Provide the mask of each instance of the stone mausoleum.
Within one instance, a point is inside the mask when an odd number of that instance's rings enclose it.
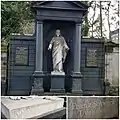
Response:
[[[33,2],[32,7],[33,12],[35,12],[35,32],[33,36],[28,36],[22,35],[12,36],[11,39],[8,62],[7,88],[7,95],[26,95],[35,94],[40,95],[47,94],[51,95],[53,94],[84,95],[104,95],[106,92],[106,85],[104,81],[104,77],[105,71],[104,72],[105,64],[105,60],[104,41],[103,39],[89,38],[84,38],[82,35],[82,24],[84,20],[84,16],[87,14],[88,6],[82,2],[74,1],[41,1],[43,2],[37,1],[39,2]],[[69,48],[66,58],[65,62],[63,64],[63,69],[65,74],[51,74],[51,71],[53,71],[52,52],[48,51],[48,47],[51,40],[55,34],[55,32],[58,28],[61,32],[61,35],[64,37],[65,41]]]

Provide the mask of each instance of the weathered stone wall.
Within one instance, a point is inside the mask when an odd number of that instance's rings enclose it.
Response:
[[[7,73],[6,74],[7,70],[7,53],[1,53],[1,95],[5,95],[6,89],[6,79],[7,75],[6,77]]]
[[[119,111],[118,113],[119,109],[118,107],[119,105],[119,99],[116,97],[112,98],[114,97],[86,97],[82,98],[78,97],[74,98],[76,97],[70,97],[72,98],[68,98],[68,118],[75,119],[81,119],[79,118],[88,119],[94,119],[111,118],[118,117]]]
[[[7,53],[1,53],[1,78],[2,82],[6,82],[6,74],[7,60]]]
[[[107,60],[105,60],[107,65],[106,68],[106,73],[105,71],[106,76],[105,74],[106,77],[104,78],[108,79],[112,86],[113,85],[118,85],[119,83],[119,50],[115,50],[115,48],[112,50],[114,50],[113,53],[108,53],[110,54],[105,55],[105,59]]]

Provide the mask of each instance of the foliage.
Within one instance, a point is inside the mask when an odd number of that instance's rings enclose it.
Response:
[[[1,52],[3,53],[7,53],[7,46],[1,46]]]
[[[84,18],[83,29],[82,33],[84,37],[85,36],[88,36],[89,27],[88,20],[88,15],[86,14]],[[88,1],[84,1],[83,3],[87,5],[88,5]]]
[[[101,5],[99,1],[85,1],[83,2],[89,6],[88,14],[86,15],[85,16],[83,24],[83,36],[96,37],[98,38],[101,37],[101,30],[103,34],[103,37],[107,37],[107,35],[106,31],[109,31],[109,35],[110,37],[111,26],[118,26],[118,22],[117,18],[118,14],[118,9],[115,4],[113,6],[112,2],[103,1]],[[2,1],[1,4],[1,20],[2,34],[1,32],[2,37],[2,41],[9,41],[9,37],[11,33],[23,33],[23,27],[27,30],[29,29],[28,27],[24,27],[27,24],[23,21],[28,20],[30,20],[34,18],[33,12],[30,10],[31,4],[31,2],[21,1]],[[101,20],[100,12],[100,7],[102,10],[101,12],[102,16],[102,21]],[[109,24],[106,24],[106,20],[107,22]],[[101,25],[100,22],[101,22],[103,23]],[[110,12],[113,11],[112,13]],[[30,33],[32,32],[31,30]],[[102,31],[101,29],[102,27]]]
[[[83,34],[82,32],[83,36],[88,36],[89,29],[88,18],[86,14],[85,16],[85,20],[84,18],[85,22],[83,25]]]
[[[14,2],[10,1],[11,2],[6,1],[2,1],[1,4],[1,22],[2,34],[1,32],[2,40],[4,41],[9,40],[9,37],[11,33],[22,33],[21,23],[22,25],[23,23],[23,21],[26,20],[30,19],[34,16],[33,15],[30,11],[30,2],[16,1],[17,2],[13,1]]]

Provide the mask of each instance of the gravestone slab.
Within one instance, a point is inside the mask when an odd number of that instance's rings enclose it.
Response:
[[[27,47],[16,47],[16,55],[15,62],[16,60],[16,65],[28,65],[28,54],[29,48]]]
[[[63,108],[64,100],[63,98],[59,98],[55,97],[51,98],[52,97],[33,97],[29,96],[28,98],[27,96],[25,100],[25,98],[17,100],[18,99],[14,100],[13,98],[11,99],[8,97],[2,97],[1,102],[2,100],[1,107],[2,113],[6,118],[11,119],[20,119],[24,118],[25,119],[30,118],[34,118],[35,116],[39,116],[52,111],[55,110],[62,108]]]
[[[102,97],[86,97],[82,98],[78,97],[71,97],[73,98],[68,98],[68,118],[71,119],[101,119],[112,118],[116,117],[115,118],[119,116],[119,100],[116,96],[115,98],[111,97],[106,97],[108,98]]]
[[[85,53],[87,53],[86,58],[86,67],[98,67],[98,61],[97,54],[97,50],[92,48],[91,50],[90,48],[86,50],[88,51]]]
[[[59,92],[57,93],[61,92],[59,93],[64,92],[65,92],[65,73],[63,72],[51,72],[51,87],[50,92]]]

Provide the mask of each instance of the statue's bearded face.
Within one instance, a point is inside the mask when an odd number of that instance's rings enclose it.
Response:
[[[59,37],[60,35],[60,30],[56,30],[56,36]]]

